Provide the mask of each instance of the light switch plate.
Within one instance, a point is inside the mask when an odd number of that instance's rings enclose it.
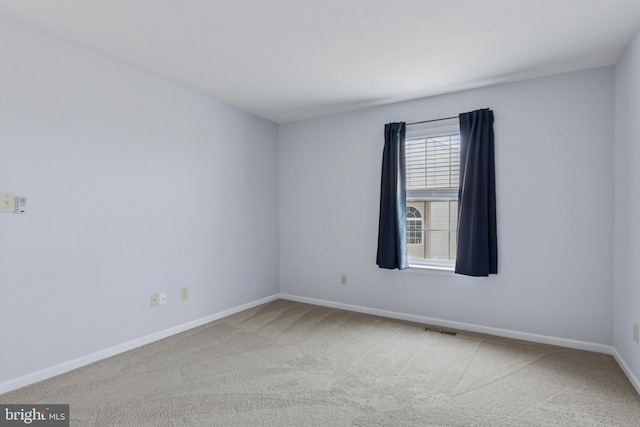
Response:
[[[5,213],[14,213],[15,209],[15,196],[14,194],[4,193],[0,193],[0,212]]]

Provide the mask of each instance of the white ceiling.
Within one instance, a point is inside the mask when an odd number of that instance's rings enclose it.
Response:
[[[640,0],[226,0],[0,0],[0,15],[167,80],[206,94],[254,114],[281,123],[497,83],[614,64],[640,26]]]

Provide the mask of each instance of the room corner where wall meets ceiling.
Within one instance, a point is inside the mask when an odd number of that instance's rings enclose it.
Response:
[[[0,303],[0,383],[71,361],[278,293],[278,129],[276,124],[6,20],[0,18],[0,52],[4,65],[0,69],[0,192],[20,194],[28,199],[28,212],[22,215],[0,214],[0,286],[5,293]],[[150,309],[150,295],[165,295],[165,304]],[[188,300],[180,300],[180,287],[189,287]],[[245,259],[259,253],[247,269]]]
[[[532,336],[554,337],[567,343],[589,343],[614,350],[613,317],[625,317],[623,328],[629,351],[617,357],[638,389],[640,372],[634,364],[636,347],[632,339],[632,315],[638,316],[638,307],[631,307],[638,289],[627,284],[626,300],[614,301],[613,279],[614,263],[614,126],[616,114],[616,67],[611,66],[516,82],[372,108],[280,126],[280,292],[294,296],[456,322],[489,329],[513,331]],[[411,270],[398,272],[375,267],[380,176],[384,123],[400,121],[410,122],[444,117],[488,106],[495,115],[499,274],[481,279]],[[340,285],[339,277],[348,272],[349,286]]]

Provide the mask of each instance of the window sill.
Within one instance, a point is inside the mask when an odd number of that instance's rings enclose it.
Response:
[[[453,266],[428,265],[424,264],[409,264],[409,268],[404,271],[415,272],[434,273],[441,274],[450,275],[454,274],[455,267]]]

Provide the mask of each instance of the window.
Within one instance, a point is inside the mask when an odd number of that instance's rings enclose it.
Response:
[[[423,227],[422,216],[420,210],[413,206],[407,205],[406,219],[407,223],[407,245],[423,245],[422,232]]]
[[[456,252],[460,141],[459,130],[456,119],[455,123],[435,128],[412,129],[407,131],[405,154],[407,181],[407,248],[410,265],[421,265],[453,268],[455,262]]]

